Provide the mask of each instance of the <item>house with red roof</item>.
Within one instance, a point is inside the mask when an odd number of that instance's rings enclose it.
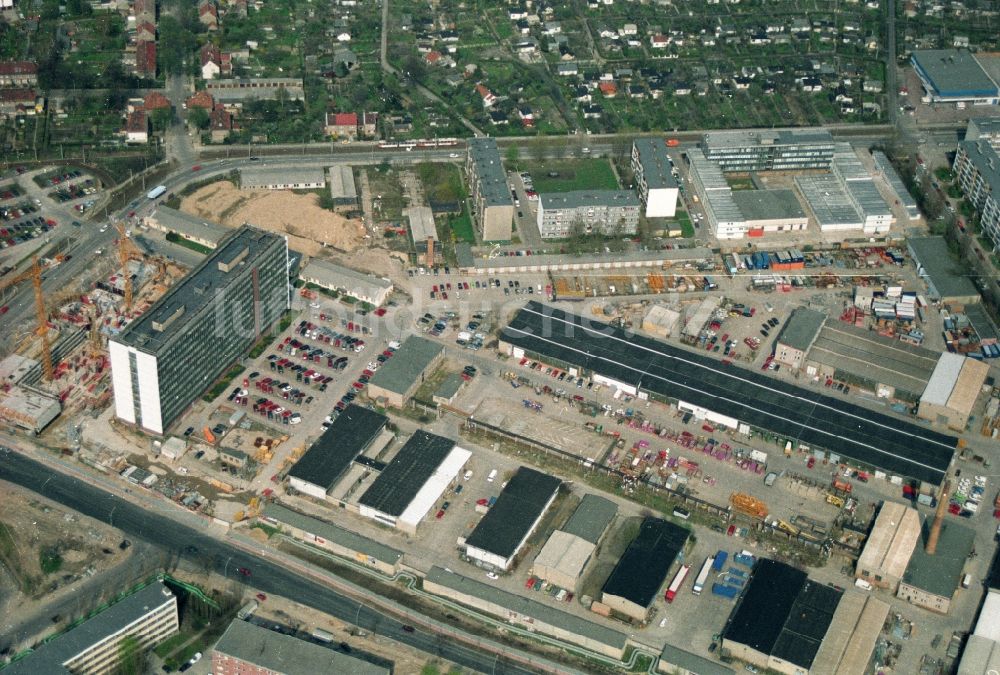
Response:
[[[34,62],[26,61],[2,61],[0,64],[0,87],[32,87],[37,85],[37,66]]]
[[[172,107],[171,103],[167,97],[158,91],[152,91],[144,98],[143,108],[147,111],[151,111],[159,109],[169,109]]]
[[[211,140],[214,142],[223,142],[234,128],[233,116],[223,105],[217,104],[210,114],[210,120]]]
[[[486,87],[480,83],[477,83],[475,88],[477,92],[481,97],[484,108],[490,108],[496,103],[497,99],[495,95]]]
[[[134,143],[138,144],[147,143],[149,139],[149,120],[147,112],[141,109],[132,112],[128,114],[124,131],[126,139],[126,143]]]
[[[187,99],[186,104],[188,109],[196,108],[199,107],[209,111],[213,110],[215,106],[215,102],[213,96],[205,90],[201,90]]]
[[[35,115],[42,107],[42,99],[37,98],[36,91],[31,88],[8,88],[0,90],[0,116],[12,118],[21,115]]]
[[[599,83],[598,87],[603,96],[607,98],[614,98],[617,94],[617,85],[613,82],[609,81],[605,81]]]
[[[143,78],[155,78],[156,74],[156,45],[155,41],[141,41],[136,43],[136,75]]]
[[[365,112],[361,114],[360,125],[360,134],[365,137],[372,138],[378,136],[378,128],[377,128],[379,117],[378,113],[374,112]]]
[[[221,55],[219,49],[211,43],[207,43],[201,48],[200,53],[201,74],[202,79],[209,80],[213,79],[221,74]]]
[[[156,29],[155,24],[148,20],[138,21],[136,27],[136,41],[154,41],[156,38]]]
[[[358,117],[357,113],[327,113],[326,118],[326,123],[324,129],[325,134],[339,139],[348,140],[356,140],[358,136]]]
[[[201,0],[198,7],[199,21],[205,26],[207,30],[212,31],[218,30],[219,24],[219,19],[218,10],[214,0]]]

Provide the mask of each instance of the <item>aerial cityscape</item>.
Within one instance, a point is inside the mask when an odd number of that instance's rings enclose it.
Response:
[[[995,675],[1000,669],[1000,401],[1000,6],[997,2],[904,0],[605,0],[472,2],[440,0],[0,0],[0,675],[260,674],[661,673],[665,675]]]

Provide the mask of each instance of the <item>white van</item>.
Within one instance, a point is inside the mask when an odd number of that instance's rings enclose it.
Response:
[[[492,469],[487,478],[487,481],[491,483],[494,482],[498,474],[498,470],[496,469]]]
[[[855,586],[860,589],[867,591],[871,591],[873,587],[872,584],[865,580],[860,578],[855,580]]]

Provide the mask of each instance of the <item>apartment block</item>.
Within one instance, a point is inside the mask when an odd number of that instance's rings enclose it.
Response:
[[[992,243],[994,251],[1000,251],[1000,156],[987,140],[963,141],[959,145],[954,167],[962,191],[979,212],[981,227]]]
[[[633,192],[621,190],[593,190],[543,194],[539,196],[537,222],[542,239],[562,238],[571,235],[575,224],[579,223],[586,234],[598,232],[607,235],[631,235],[635,233],[638,225],[641,203]]]
[[[466,169],[471,195],[475,225],[484,241],[507,241],[511,239],[514,208],[510,187],[507,182],[496,141],[492,138],[469,138],[467,142],[467,152]]]

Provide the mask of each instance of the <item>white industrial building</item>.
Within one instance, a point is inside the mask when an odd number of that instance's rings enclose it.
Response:
[[[359,499],[359,514],[398,530],[414,536],[418,526],[449,487],[453,485],[471,456],[471,452],[456,445],[449,439],[418,430],[404,445]]]
[[[990,369],[987,363],[958,354],[944,352],[941,356],[920,399],[917,415],[922,419],[957,430],[964,430]]]
[[[670,218],[675,217],[679,191],[678,185],[673,172],[673,166],[663,138],[640,138],[633,141],[631,160],[631,165],[634,173],[639,196],[645,207],[645,218],[665,217]]]
[[[617,506],[609,500],[592,494],[586,494],[574,513],[563,527],[552,534],[535,559],[531,570],[532,574],[559,588],[575,591],[588,563],[607,532],[617,512]]]
[[[315,189],[324,188],[326,184],[326,177],[323,167],[282,168],[276,167],[245,167],[240,170],[241,188],[246,189],[264,189],[277,190],[300,189]]]
[[[697,154],[690,154],[690,177],[695,189],[701,200],[710,228],[718,239],[735,239],[745,237],[748,229],[746,220],[733,198],[733,192],[718,164]]]
[[[388,279],[362,273],[329,261],[314,258],[302,269],[299,275],[302,280],[308,283],[349,296],[376,306],[382,305],[387,299],[393,288],[392,282]]]

